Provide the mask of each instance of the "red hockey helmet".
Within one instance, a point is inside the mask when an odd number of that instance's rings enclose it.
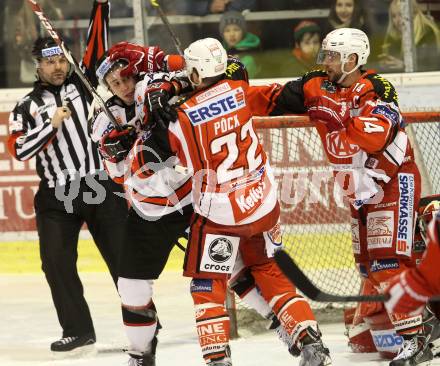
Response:
[[[418,225],[420,230],[420,234],[426,243],[426,237],[427,227],[429,223],[440,209],[440,194],[436,194],[438,195],[434,195],[421,198],[419,207],[418,212]]]

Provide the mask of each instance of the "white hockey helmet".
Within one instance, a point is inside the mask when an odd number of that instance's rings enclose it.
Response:
[[[200,79],[218,76],[225,73],[227,65],[227,55],[226,51],[222,45],[217,39],[211,38],[204,38],[194,42],[187,47],[184,52],[185,67],[189,77],[194,70],[196,70]]]
[[[322,43],[322,46],[317,59],[317,64],[323,64],[326,60],[333,59],[335,54],[339,54],[344,78],[348,74],[359,68],[362,65],[366,65],[368,57],[370,53],[370,46],[368,37],[362,30],[354,28],[340,28],[334,30],[327,34]],[[345,72],[345,64],[351,54],[356,54],[358,57],[356,67],[349,72]]]

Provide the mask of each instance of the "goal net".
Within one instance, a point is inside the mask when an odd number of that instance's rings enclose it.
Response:
[[[360,278],[355,267],[351,243],[350,213],[348,207],[334,182],[332,172],[323,149],[319,135],[306,116],[255,118],[255,125],[278,182],[278,196],[281,207],[281,221],[285,248],[311,280],[320,288],[328,292],[341,295],[355,294],[359,292]],[[440,193],[440,160],[437,155],[440,138],[440,112],[413,112],[404,114],[409,125],[407,131],[414,147],[417,161],[422,174],[423,184],[423,195]],[[236,297],[236,313],[239,331],[248,324],[255,325],[254,313]],[[320,309],[334,317],[334,312],[328,309],[338,309],[341,314],[342,304],[333,304],[312,302],[312,307],[316,310]]]

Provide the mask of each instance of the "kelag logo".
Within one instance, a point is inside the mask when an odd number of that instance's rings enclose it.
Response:
[[[197,125],[203,123],[205,123],[236,111],[244,107],[245,103],[243,88],[239,87],[205,102],[184,110],[193,125]]]

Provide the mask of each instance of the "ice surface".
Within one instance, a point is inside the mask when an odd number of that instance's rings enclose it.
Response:
[[[127,364],[127,356],[120,352],[127,344],[121,321],[119,299],[109,276],[101,273],[81,275],[85,290],[94,321],[98,340],[95,348],[95,352],[66,359],[56,359],[49,350],[49,344],[60,337],[61,332],[52,303],[49,290],[43,275],[0,275],[0,366],[58,366],[118,366]],[[155,287],[155,300],[163,328],[161,332],[157,355],[157,366],[204,366],[198,345],[194,325],[192,301],[188,292],[189,280],[174,272],[165,272]],[[251,336],[231,342],[233,362],[235,366],[297,366],[300,360],[292,358],[284,347],[272,332]],[[346,345],[342,324],[322,325],[325,342],[330,349],[334,366],[359,365],[388,365],[388,361],[380,361],[376,354],[360,355],[351,353]],[[430,364],[440,366],[440,359]]]

